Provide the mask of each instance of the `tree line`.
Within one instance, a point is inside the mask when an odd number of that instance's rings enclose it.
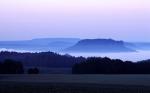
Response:
[[[66,67],[72,68],[72,73],[75,74],[150,74],[150,60],[146,60],[137,62],[127,61],[123,61],[119,59],[112,59],[105,57],[104,58],[98,57],[91,57],[87,58],[81,57],[75,57],[68,55],[61,55],[56,53],[50,52],[31,53],[26,53],[8,52],[0,52],[0,74],[21,74],[25,73],[24,67],[47,67],[49,68],[54,67],[58,68],[61,67],[65,68]],[[27,71],[28,74],[36,74],[40,73],[40,70],[37,68],[29,68]]]
[[[84,60],[86,61],[80,63],[76,63],[72,68],[72,73],[75,74],[150,74],[150,60],[148,60],[137,62],[128,61],[124,61],[117,59],[112,59],[105,57],[106,58],[96,57],[90,57],[92,58],[87,58],[87,60]]]
[[[0,52],[0,61],[5,61],[3,60],[9,59],[22,62],[22,64],[26,67],[51,67],[58,68],[56,67],[60,68],[63,67],[63,68],[67,67],[71,67],[76,63],[84,61],[86,59],[83,57],[76,57],[68,55],[69,54],[62,55],[52,52],[48,52],[32,53],[24,53],[12,52],[2,51],[4,52]]]

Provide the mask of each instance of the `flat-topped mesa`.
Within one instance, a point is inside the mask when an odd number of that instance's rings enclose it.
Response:
[[[134,52],[135,50],[128,48],[125,46],[123,41],[116,41],[112,39],[85,39],[78,42],[78,43],[73,46],[66,49],[65,50],[65,51],[70,52]]]

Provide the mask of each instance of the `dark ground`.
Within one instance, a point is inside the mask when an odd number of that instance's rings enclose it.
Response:
[[[150,93],[150,75],[70,75],[51,74],[47,75],[0,75],[0,93]]]

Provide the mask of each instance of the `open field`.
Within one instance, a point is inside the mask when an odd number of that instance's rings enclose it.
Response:
[[[0,75],[0,93],[150,93],[150,75],[68,75],[51,74],[47,75]]]

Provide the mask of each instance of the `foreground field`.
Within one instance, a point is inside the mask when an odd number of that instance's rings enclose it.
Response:
[[[52,74],[48,75],[0,75],[0,93],[150,93],[150,75],[60,75],[56,74],[50,75]]]

